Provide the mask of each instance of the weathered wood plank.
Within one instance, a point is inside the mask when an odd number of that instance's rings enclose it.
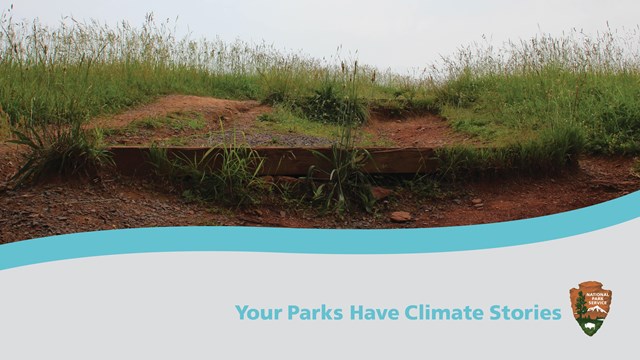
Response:
[[[296,176],[307,175],[310,167],[314,166],[321,171],[331,172],[332,168],[331,163],[318,154],[322,154],[331,160],[332,156],[332,148],[327,147],[323,148],[252,148],[265,161],[260,175],[291,175]],[[434,156],[434,149],[430,148],[367,148],[370,156],[363,170],[372,174],[405,174],[428,173],[435,171],[438,163]],[[148,161],[149,148],[143,147],[111,147],[111,151],[118,171],[127,175],[148,175],[154,170]],[[200,159],[210,149],[202,148],[171,147],[167,149],[167,156],[172,157],[182,156],[191,159]],[[213,152],[221,153],[223,149],[218,149]],[[213,159],[221,159],[213,155]],[[209,165],[216,167],[215,163]]]

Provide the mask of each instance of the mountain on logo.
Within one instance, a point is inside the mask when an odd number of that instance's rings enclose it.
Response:
[[[587,312],[600,312],[606,314],[607,314],[607,311],[606,311],[599,306],[595,305],[597,306],[592,307],[587,309]]]
[[[612,294],[612,291],[603,289],[603,284],[595,281],[587,281],[579,284],[578,288],[570,289],[570,299],[574,317],[578,323],[583,332],[589,336],[593,336],[601,327],[610,310]]]

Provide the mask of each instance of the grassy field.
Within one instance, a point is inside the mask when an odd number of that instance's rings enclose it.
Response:
[[[7,132],[7,120],[11,125],[85,121],[95,115],[116,112],[164,94],[179,93],[239,99],[254,99],[279,105],[286,110],[297,110],[313,121],[331,122],[332,116],[345,98],[344,81],[353,82],[357,88],[357,101],[366,105],[384,103],[388,106],[421,106],[443,111],[457,130],[475,135],[491,144],[506,144],[528,140],[548,128],[579,132],[588,151],[599,153],[638,153],[640,149],[640,57],[637,53],[640,37],[636,32],[617,33],[610,30],[593,38],[576,32],[557,38],[542,35],[530,40],[507,44],[500,48],[479,44],[464,48],[424,72],[421,78],[401,76],[360,65],[354,77],[354,61],[318,60],[299,54],[282,53],[269,45],[177,38],[168,22],[155,22],[151,14],[140,29],[124,24],[111,28],[97,22],[83,23],[71,21],[52,28],[33,22],[16,22],[6,12],[1,19],[0,46],[0,77],[1,131]]]
[[[235,99],[254,99],[275,106],[275,111],[261,120],[266,128],[271,122],[283,128],[304,126],[319,134],[340,134],[342,126],[355,126],[366,121],[369,108],[384,107],[387,111],[426,110],[444,115],[455,130],[477,138],[492,150],[463,147],[446,148],[439,151],[444,175],[455,177],[486,170],[507,169],[536,173],[556,170],[572,162],[582,153],[636,155],[640,153],[640,39],[638,30],[619,32],[609,29],[593,37],[574,31],[557,38],[545,35],[496,47],[489,44],[473,44],[425,69],[421,76],[403,76],[338,58],[318,60],[302,54],[280,52],[270,45],[177,37],[170,22],[157,22],[150,14],[141,28],[123,23],[113,28],[97,22],[66,21],[55,27],[44,26],[37,21],[15,21],[10,13],[3,13],[0,22],[0,139],[13,138],[36,149],[29,161],[36,163],[43,158],[69,164],[64,145],[82,143],[81,164],[71,164],[73,169],[91,161],[91,153],[100,154],[99,162],[104,162],[103,153],[92,150],[99,145],[99,134],[81,130],[81,124],[98,115],[115,113],[166,94],[180,93]],[[139,126],[172,125],[172,119],[153,119]],[[59,129],[46,136],[42,135],[52,126]]]
[[[479,46],[465,49],[447,61],[445,81],[436,90],[445,106],[444,114],[451,118],[456,129],[476,135],[490,142],[501,144],[521,141],[548,129],[565,133],[576,132],[583,140],[585,149],[591,153],[614,154],[637,154],[640,150],[640,58],[638,53],[640,36],[637,31],[620,33],[609,30],[592,38],[575,31],[559,38],[542,36],[517,43],[510,43],[499,49]]]
[[[323,61],[297,54],[285,54],[266,44],[255,45],[242,42],[226,43],[220,40],[192,40],[188,38],[177,39],[168,23],[157,23],[150,14],[142,28],[134,28],[125,24],[110,28],[95,22],[87,23],[71,22],[52,28],[39,24],[36,20],[31,23],[16,22],[5,13],[1,19],[0,46],[0,102],[3,116],[13,125],[27,123],[78,122],[100,114],[116,112],[164,94],[179,93],[238,99],[256,99],[269,103],[290,104],[295,101],[303,109],[327,107],[331,105],[322,101],[339,99],[342,95],[342,83],[353,64],[339,61]],[[383,74],[372,68],[360,66],[357,77],[349,80],[358,83],[361,95],[370,98],[389,98],[403,93],[403,87],[411,86],[412,97],[417,90],[416,81],[389,73]]]

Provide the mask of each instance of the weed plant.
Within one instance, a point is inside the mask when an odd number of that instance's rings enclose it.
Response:
[[[339,140],[332,145],[330,154],[326,155],[317,151],[313,151],[315,156],[319,159],[321,163],[329,164],[328,168],[312,166],[309,170],[308,178],[311,186],[313,202],[320,204],[323,210],[334,212],[338,215],[342,215],[357,206],[369,212],[373,211],[375,200],[371,191],[371,176],[363,169],[370,157],[368,151],[356,147],[354,134],[355,128],[359,122],[360,110],[356,101],[358,94],[357,84],[354,80],[358,72],[358,64],[356,60],[352,70],[343,65],[343,76],[344,86],[347,91],[347,96],[346,100],[337,104],[339,108],[336,112],[341,129]]]
[[[312,189],[312,201],[320,205],[323,210],[334,212],[340,216],[358,206],[368,212],[372,212],[375,201],[371,191],[371,176],[364,171],[364,166],[371,157],[367,150],[353,147],[353,126],[347,125],[343,129],[340,141],[332,146],[330,154],[326,155],[317,151],[313,151],[314,155],[322,162],[329,164],[329,170],[320,167],[312,166],[309,170],[308,178]]]
[[[28,126],[22,131],[14,131],[15,139],[10,140],[10,142],[28,147],[29,151],[25,156],[25,162],[12,179],[17,186],[37,181],[51,175],[58,175],[62,176],[77,175],[94,176],[100,168],[114,164],[109,153],[102,144],[100,131],[90,132],[82,128],[77,124],[70,126],[57,124],[49,126]]]
[[[303,100],[300,106],[307,118],[324,123],[331,123],[335,124],[357,126],[365,123],[368,117],[367,106],[363,100],[358,98],[357,94],[343,94],[339,87],[337,87],[335,83],[327,82],[319,89],[315,90],[313,95]],[[349,122],[347,125],[344,121]]]
[[[257,201],[257,194],[261,187],[261,182],[259,174],[265,162],[256,151],[239,142],[234,131],[233,141],[210,149],[199,157],[189,158],[180,154],[171,157],[164,148],[152,147],[150,151],[150,162],[154,167],[157,175],[182,190],[182,193],[187,199],[221,203],[226,205],[239,206],[250,204]]]

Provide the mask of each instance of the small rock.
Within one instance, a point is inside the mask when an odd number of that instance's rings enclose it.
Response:
[[[280,211],[280,213],[279,213],[281,217],[284,217],[282,218],[286,217],[286,212],[284,211]]]
[[[388,197],[393,194],[393,190],[381,187],[372,187],[371,190],[372,195],[376,201],[379,201],[384,199]]]
[[[411,221],[413,219],[410,213],[403,211],[399,211],[391,213],[390,218],[391,221],[397,223],[403,223]]]
[[[262,211],[258,209],[256,209],[255,211],[254,209],[254,214],[257,216],[262,217],[264,215],[263,211]]]
[[[463,202],[459,199],[454,199],[453,201],[455,204],[459,205]]]
[[[476,198],[477,199],[473,199],[472,202],[475,205],[481,204],[483,203],[482,199]]]
[[[484,206],[485,205],[481,203],[479,204],[475,204],[474,207],[478,209],[482,209]]]

